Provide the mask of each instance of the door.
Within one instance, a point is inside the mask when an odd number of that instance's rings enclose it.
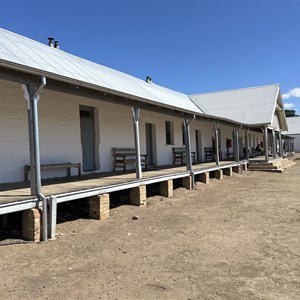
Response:
[[[202,144],[202,139],[201,132],[200,130],[196,130],[195,132],[196,144],[196,156],[197,162],[203,161]]]
[[[148,163],[150,165],[155,165],[157,164],[156,145],[156,135],[155,124],[150,123],[146,123],[145,125],[146,133],[146,151]]]
[[[80,106],[80,127],[81,133],[82,155],[82,167],[83,171],[88,171],[95,170],[95,132],[94,111],[94,107]]]

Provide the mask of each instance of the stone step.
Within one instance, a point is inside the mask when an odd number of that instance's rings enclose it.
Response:
[[[248,169],[253,169],[251,170],[256,169],[278,169],[279,167],[280,166],[266,165],[254,165],[256,166],[252,165],[249,165]]]
[[[249,166],[248,170],[253,171],[257,171],[274,172],[278,172],[282,173],[285,170],[289,169],[295,165],[296,164],[292,161],[287,159],[281,159],[283,160],[278,160],[267,162],[254,162],[249,164]]]
[[[247,169],[250,171],[257,171],[268,172],[283,173],[283,169],[277,168],[279,169],[266,169],[260,168],[262,169]]]

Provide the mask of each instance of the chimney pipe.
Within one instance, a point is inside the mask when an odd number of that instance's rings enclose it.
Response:
[[[58,41],[54,41],[54,48],[59,49],[59,42]]]
[[[152,77],[151,76],[147,76],[145,81],[148,83],[152,83]]]
[[[48,46],[53,47],[54,47],[54,38],[50,37],[48,39]]]

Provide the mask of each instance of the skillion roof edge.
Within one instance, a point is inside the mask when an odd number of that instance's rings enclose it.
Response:
[[[127,94],[119,91],[103,87],[85,82],[77,80],[72,78],[59,75],[38,69],[33,68],[18,64],[7,61],[0,59],[0,66],[2,66],[10,69],[27,73],[31,75],[42,76],[46,76],[46,78],[49,78],[66,83],[73,84],[77,86],[81,86],[89,89],[99,91],[118,96],[121,96],[127,99],[135,100],[139,102],[151,104],[157,107],[162,107],[179,112],[195,115],[197,115],[205,117],[203,111],[196,105],[191,101],[200,111],[194,111],[186,109],[183,107],[181,108],[177,106],[172,106],[145,98],[139,97],[131,94]],[[187,96],[187,99],[191,100],[186,94],[182,94]]]
[[[118,96],[122,96],[126,99],[130,99],[138,101],[144,103],[148,103],[153,105],[157,107],[162,107],[179,112],[184,113],[195,115],[200,118],[218,121],[229,124],[252,128],[260,126],[265,126],[270,124],[251,124],[243,123],[235,121],[229,119],[207,114],[187,95],[189,99],[201,112],[187,110],[183,108],[181,109],[175,106],[173,107],[155,102],[148,99],[124,93],[110,89],[80,81],[70,78],[33,68],[18,64],[5,61],[0,59],[0,66],[6,67],[14,70],[23,72],[27,73],[31,75],[42,76],[46,76],[46,78],[50,78],[62,82],[84,87],[93,90],[104,92]]]

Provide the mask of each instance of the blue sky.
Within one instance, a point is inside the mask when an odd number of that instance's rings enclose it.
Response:
[[[10,0],[1,0],[1,11],[0,26],[43,43],[47,43],[47,37],[51,36],[60,42],[60,49],[143,79],[150,74],[154,83],[189,94],[280,83],[285,105],[290,109],[295,109],[300,115],[300,35],[300,0],[267,0],[253,1],[241,0],[237,1],[221,0],[109,0],[54,0],[50,1]]]

